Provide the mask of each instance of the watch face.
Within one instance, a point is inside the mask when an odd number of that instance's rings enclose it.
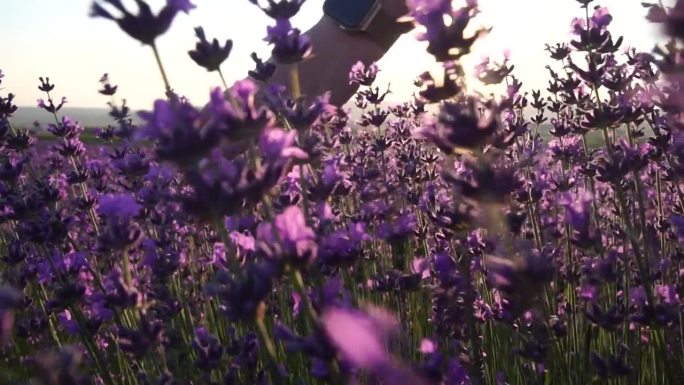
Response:
[[[362,29],[372,14],[379,0],[326,0],[324,4],[324,13],[336,20],[342,27],[349,29]]]

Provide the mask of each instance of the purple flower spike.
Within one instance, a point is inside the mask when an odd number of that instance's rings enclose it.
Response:
[[[592,27],[597,28],[601,30],[605,30],[612,21],[613,17],[609,12],[607,7],[597,7],[594,13],[591,17],[590,21]]]
[[[374,82],[379,71],[377,64],[373,63],[367,66],[366,66],[360,61],[353,65],[350,71],[349,78],[349,83],[364,86],[371,86]]]
[[[54,113],[58,111],[67,103],[67,98],[63,96],[59,104],[55,105],[53,101],[51,100],[50,99],[47,105],[44,100],[41,98],[37,99],[37,105],[38,107],[43,109],[50,113]]]
[[[282,64],[293,64],[302,61],[311,55],[312,49],[311,41],[308,36],[301,34],[300,30],[291,26],[289,20],[285,19],[278,19],[275,26],[267,27],[267,36],[265,40],[273,46],[272,54],[276,61]]]
[[[18,107],[13,103],[14,95],[10,93],[6,98],[0,97],[0,120],[5,119],[3,118],[10,117],[16,111]]]
[[[187,101],[176,99],[175,103],[164,100],[155,100],[153,112],[140,112],[139,114],[146,123],[137,133],[138,139],[151,139],[156,141],[156,155],[159,160],[166,161],[171,161],[181,166],[194,164],[201,158],[206,156],[218,143],[218,131],[215,125],[201,119],[200,113],[191,105]]]
[[[194,30],[199,40],[196,44],[195,49],[188,52],[189,55],[194,62],[208,71],[214,71],[219,70],[221,64],[228,58],[233,46],[232,40],[226,40],[225,44],[223,47],[215,37],[210,43],[207,39],[202,27],[198,27]]]
[[[655,23],[661,23],[666,34],[676,38],[681,39],[684,37],[684,28],[682,28],[684,17],[684,1],[679,0],[671,7],[662,8],[659,4],[649,3],[641,3],[649,7],[647,19]]]
[[[177,13],[181,12],[188,13],[196,6],[188,0],[167,0],[167,3],[156,16],[154,15],[149,5],[144,0],[135,0],[138,10],[138,14],[133,14],[125,8],[120,0],[101,0],[101,2],[95,1],[92,4],[90,16],[95,17],[100,17],[111,20],[116,22],[123,31],[133,38],[146,45],[153,45],[156,38],[166,32],[170,26]],[[106,3],[119,12],[122,16],[116,17],[101,4]]]
[[[267,6],[261,5],[259,0],[247,0],[259,7],[268,16],[276,20],[285,20],[290,19],[298,13],[301,7],[306,0],[267,0]]]
[[[610,33],[607,29],[613,18],[605,7],[597,7],[587,26],[585,18],[574,18],[571,24],[571,32],[581,39],[578,41],[571,41],[572,46],[581,51],[595,51],[603,53],[612,53],[616,52],[622,43],[622,37],[620,37],[614,42]]]
[[[60,124],[49,124],[47,130],[57,137],[69,139],[73,139],[79,136],[82,131],[83,131],[83,127],[79,125],[79,123],[75,121],[66,116],[62,116],[62,120]]]
[[[475,75],[482,83],[488,85],[501,83],[511,74],[514,68],[514,65],[509,66],[508,64],[509,58],[507,53],[505,53],[503,62],[500,63],[491,61],[489,57],[485,57],[475,68]]]
[[[293,131],[286,132],[286,131],[279,129],[268,129],[262,133],[259,142],[260,143],[259,147],[265,158],[275,161],[292,158],[302,160],[308,159],[307,153],[294,145],[297,132]]]
[[[275,120],[274,116],[268,109],[255,106],[256,86],[252,80],[243,80],[235,83],[226,95],[219,87],[212,90],[209,104],[205,107],[210,111],[211,119],[215,124],[220,134],[233,142],[242,142],[256,139],[262,131],[274,125]]]
[[[478,11],[477,0],[468,0],[463,8],[454,9],[451,0],[409,0],[408,5],[416,22],[424,27],[424,31],[418,34],[418,40],[428,42],[427,51],[435,57],[440,62],[455,60],[470,52],[472,46],[480,36],[488,32],[488,29],[480,28],[467,38],[464,34],[466,29],[470,23],[471,19],[477,15]]]
[[[141,208],[132,195],[127,193],[122,193],[120,194],[111,194],[103,196],[99,199],[99,204],[98,213],[110,219],[123,220],[129,220],[139,215]]]
[[[333,344],[340,352],[344,358],[357,368],[368,370],[388,384],[407,384],[422,385],[427,383],[411,370],[396,363],[392,358],[386,348],[387,338],[397,329],[398,321],[394,316],[383,309],[371,306],[367,306],[364,310],[358,310],[338,308],[331,308],[323,313],[321,319],[323,328]]]
[[[282,213],[276,216],[273,224],[268,223],[260,225],[257,231],[258,246],[264,254],[283,263],[290,263],[298,266],[307,264],[317,257],[317,251],[316,236],[313,230],[307,226],[303,212],[296,206],[290,206]]]
[[[187,14],[193,9],[197,7],[193,4],[192,4],[190,0],[167,0],[167,6],[177,11],[183,12]]]
[[[471,149],[487,144],[493,141],[494,134],[499,130],[499,124],[496,118],[499,108],[491,103],[483,103],[473,97],[469,97],[463,103],[447,102],[442,105],[439,115],[435,118],[426,118],[425,124],[414,133],[417,137],[426,139],[436,145],[443,151],[450,153]]]
[[[670,219],[671,222],[673,226],[674,232],[678,239],[680,244],[684,244],[684,216],[676,214],[673,214]]]
[[[571,30],[573,34],[580,35],[585,29],[586,31],[586,20],[583,18],[576,17],[575,19],[574,17],[571,23]]]
[[[248,71],[248,75],[252,78],[259,81],[266,82],[274,75],[276,67],[275,64],[269,62],[265,62],[257,56],[257,54],[253,52],[250,56],[255,63],[255,69]]]
[[[437,344],[434,340],[430,339],[423,339],[420,344],[420,352],[424,354],[431,354],[437,352]]]
[[[370,369],[382,367],[388,365],[390,360],[384,341],[388,334],[397,326],[396,321],[391,315],[379,308],[371,308],[369,313],[356,310],[334,308],[326,311],[321,318],[323,326],[331,341],[350,362],[356,367]]]
[[[105,249],[114,249],[123,250],[137,246],[143,240],[144,234],[140,226],[132,220],[140,213],[141,207],[130,193],[122,193],[120,194],[112,194],[101,197],[99,203],[98,213],[106,219],[106,227],[100,238],[101,247]]]

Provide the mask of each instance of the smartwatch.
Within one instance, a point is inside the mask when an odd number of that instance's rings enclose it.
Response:
[[[380,0],[325,0],[323,7],[324,14],[334,20],[340,28],[351,33],[355,33],[362,34],[387,51],[402,34],[408,31],[413,27],[411,23],[399,22],[386,14],[383,10]]]

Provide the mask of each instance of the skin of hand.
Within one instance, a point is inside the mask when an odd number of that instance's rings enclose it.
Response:
[[[406,0],[381,0],[382,9],[387,15],[393,18],[397,19],[408,14],[409,10],[406,4]]]
[[[386,53],[386,49],[381,47],[370,39],[363,33],[349,33],[342,30],[329,16],[323,16],[319,22],[307,33],[311,38],[313,46],[313,56],[307,60],[298,64],[300,74],[300,87],[303,95],[309,98],[322,94],[327,91],[331,91],[331,103],[338,105],[342,105],[353,95],[358,86],[349,84],[348,77],[349,71],[353,64],[359,61],[369,64],[378,60]],[[395,20],[408,14],[408,8],[405,0],[381,0],[382,10],[388,17]],[[289,85],[289,66],[278,66],[274,78],[274,82]],[[392,27],[382,31],[395,36],[408,31],[405,26],[401,27],[397,23],[397,31]]]
[[[368,33],[370,37],[378,42],[383,48],[386,51],[400,36],[414,28],[414,24],[411,17],[409,17],[409,9],[406,0],[379,0],[381,8],[380,14],[377,16],[379,19],[369,27]]]

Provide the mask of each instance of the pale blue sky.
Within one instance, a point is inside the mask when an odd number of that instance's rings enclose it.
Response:
[[[109,99],[97,93],[99,77],[106,71],[120,88],[120,97],[125,97],[132,107],[142,109],[150,107],[153,100],[163,96],[163,86],[150,50],[128,37],[110,20],[88,18],[90,0],[0,0],[0,67],[6,75],[3,82],[4,92],[14,92],[18,105],[35,105],[36,99],[42,96],[37,88],[39,76],[49,76],[57,85],[55,97],[67,96],[72,107],[102,107]],[[187,52],[195,43],[193,28],[202,24],[209,38],[234,39],[234,51],[222,68],[229,80],[238,80],[254,65],[248,55],[253,51],[267,56],[268,48],[262,40],[270,20],[246,0],[193,0],[198,7],[188,15],[179,14],[168,33],[159,39],[159,48],[173,87],[198,104],[206,102],[209,88],[220,84],[216,74],[208,73],[189,59]],[[567,41],[572,17],[583,15],[575,0],[480,0],[482,13],[479,18],[485,25],[494,25],[494,30],[478,44],[468,63],[472,67],[484,54],[500,58],[504,49],[509,49],[518,74],[527,88],[545,88],[547,78],[544,66],[550,62],[543,44]],[[412,80],[421,72],[434,67],[431,59],[411,34],[400,40],[379,64],[382,71],[378,81],[393,83],[393,100],[400,100],[412,93]],[[624,35],[626,44],[649,51],[659,39],[656,28],[644,20],[645,11],[640,0],[604,0],[595,3],[608,7],[615,18],[610,31]],[[319,19],[323,0],[308,0],[294,23],[306,30]],[[165,0],[148,0],[157,10]]]

